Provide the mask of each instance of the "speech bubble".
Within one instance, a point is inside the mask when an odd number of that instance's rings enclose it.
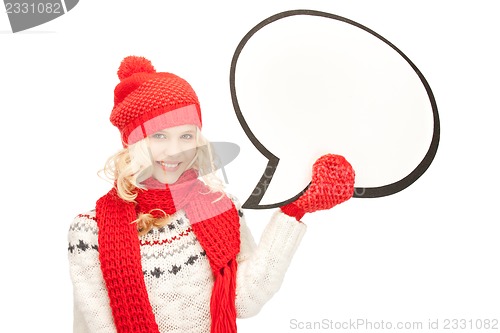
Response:
[[[431,88],[421,72],[409,58],[393,44],[372,30],[352,20],[333,14],[310,10],[293,10],[276,14],[260,22],[245,35],[235,50],[230,68],[230,89],[234,109],[241,126],[252,143],[268,160],[265,170],[243,207],[257,209],[274,208],[295,200],[307,189],[311,176],[311,166],[317,158],[328,153],[344,155],[356,171],[355,197],[362,198],[382,197],[396,193],[410,186],[428,169],[437,151],[440,133],[439,114]]]
[[[24,0],[20,1],[8,0],[4,0],[5,9],[8,16],[13,33],[25,30],[48,22],[63,15],[75,7],[80,0],[63,0],[65,1],[55,0],[52,1],[48,0],[43,1],[37,0]]]

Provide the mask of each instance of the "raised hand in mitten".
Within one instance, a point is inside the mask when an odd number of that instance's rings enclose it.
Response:
[[[327,154],[319,158],[313,165],[311,182],[305,193],[293,202],[285,205],[280,209],[286,214],[300,220],[305,214],[320,210],[327,210],[351,198],[354,192],[354,185],[355,173],[351,165],[344,157],[339,155]]]

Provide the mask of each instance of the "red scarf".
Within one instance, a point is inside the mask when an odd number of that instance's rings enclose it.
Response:
[[[149,190],[138,190],[137,204],[122,200],[118,195],[115,187],[97,201],[96,214],[99,231],[98,239],[101,268],[108,293],[117,332],[155,333],[159,331],[149,300],[143,276],[137,226],[131,222],[136,219],[138,213],[147,213],[154,209],[160,209],[170,215],[183,208],[199,242],[207,254],[214,276],[214,283],[211,299],[211,333],[236,333],[236,323],[235,295],[237,266],[236,257],[240,249],[239,218],[237,210],[231,200],[225,194],[219,201],[220,193],[209,193],[209,188],[197,178],[197,173],[192,169],[185,172],[175,184],[167,186],[151,179],[145,182]]]

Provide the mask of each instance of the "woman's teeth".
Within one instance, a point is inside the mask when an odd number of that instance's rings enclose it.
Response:
[[[167,168],[173,168],[177,167],[180,163],[180,162],[172,164],[173,163],[165,163],[167,162],[160,161],[159,163],[163,166]]]

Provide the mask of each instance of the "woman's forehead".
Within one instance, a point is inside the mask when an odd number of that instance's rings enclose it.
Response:
[[[170,127],[157,131],[158,134],[158,132],[169,133],[178,133],[191,132],[195,132],[197,127],[195,126],[197,125],[193,125],[185,124],[187,125],[182,125],[171,127]]]

